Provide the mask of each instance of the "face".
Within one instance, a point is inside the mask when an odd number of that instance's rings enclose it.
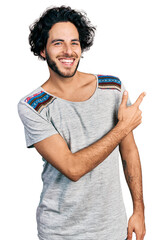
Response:
[[[74,76],[77,70],[80,61],[81,53],[81,48],[79,38],[79,34],[77,29],[73,23],[69,22],[60,22],[53,25],[49,32],[49,37],[47,42],[46,49],[40,54],[45,58],[46,58],[49,68],[60,76],[65,77],[70,77]]]

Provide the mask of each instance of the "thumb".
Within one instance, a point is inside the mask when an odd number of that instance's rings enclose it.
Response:
[[[121,105],[126,106],[127,104],[128,96],[128,92],[125,90],[123,94],[122,99]]]

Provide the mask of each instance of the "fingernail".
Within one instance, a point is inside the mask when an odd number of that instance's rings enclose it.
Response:
[[[125,95],[127,95],[127,91],[125,89],[124,94]]]

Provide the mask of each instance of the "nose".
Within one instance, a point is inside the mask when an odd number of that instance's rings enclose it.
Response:
[[[73,53],[72,48],[70,44],[67,44],[65,43],[63,51],[64,51],[64,54],[71,55],[72,55],[72,51]]]

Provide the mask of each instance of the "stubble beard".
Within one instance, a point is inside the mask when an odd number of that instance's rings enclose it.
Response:
[[[73,73],[69,74],[65,74],[59,70],[59,68],[57,66],[56,62],[52,60],[47,52],[48,51],[45,51],[46,55],[46,60],[49,67],[49,68],[60,76],[66,78],[73,77],[75,74],[78,68],[80,61],[81,60],[79,60],[77,65]]]

